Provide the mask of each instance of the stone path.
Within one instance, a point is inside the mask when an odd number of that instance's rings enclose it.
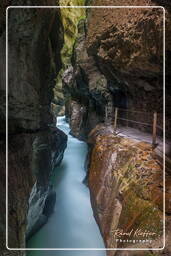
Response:
[[[117,131],[119,134],[117,135],[119,135],[130,138],[134,139],[138,141],[145,141],[150,143],[152,142],[152,138],[151,134],[143,132],[143,131],[138,130],[134,128],[128,127],[119,127]],[[157,142],[158,144],[155,150],[158,155],[162,156],[163,152],[163,148],[164,148],[163,144],[163,140],[162,137],[157,137]],[[170,140],[166,140],[165,146],[165,150],[166,156],[167,157],[171,160],[171,142]]]

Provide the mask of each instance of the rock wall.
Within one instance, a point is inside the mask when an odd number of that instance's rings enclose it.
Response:
[[[146,143],[129,140],[114,135],[110,125],[114,117],[114,107],[135,111],[129,117],[135,121],[152,123],[152,115],[153,111],[158,111],[158,125],[162,126],[163,112],[163,14],[163,8],[153,9],[99,9],[87,9],[87,19],[80,20],[78,27],[78,36],[74,46],[71,66],[63,73],[63,88],[66,100],[65,112],[71,127],[71,133],[78,138],[87,140],[90,145],[90,158],[88,176],[89,185],[94,213],[107,247],[142,246],[142,244],[117,244],[114,238],[114,230],[118,228],[128,230],[140,228],[149,229],[156,234],[153,238],[152,245],[162,247],[162,207],[163,203],[162,192],[163,188],[162,179],[162,167],[150,145]],[[117,6],[124,5],[153,6],[160,5],[165,7],[166,15],[166,135],[170,136],[170,103],[171,95],[169,87],[170,71],[170,16],[171,10],[169,1],[145,0],[123,0],[121,4],[116,0],[95,0],[87,3],[94,5],[112,5]],[[137,251],[133,252],[129,251],[108,252],[109,255],[125,256],[132,255],[171,255],[169,238],[170,234],[170,170],[166,171],[166,226],[166,250],[154,252],[150,250],[151,245],[147,244],[150,251],[144,252]],[[144,126],[131,124],[132,127],[151,133],[151,129]],[[128,116],[123,112],[120,117],[124,118]],[[119,120],[119,125],[125,125],[125,123]],[[162,131],[157,130],[157,134],[162,135]]]
[[[98,125],[90,134],[88,141],[90,145],[91,149],[88,180],[95,217],[98,223],[107,248],[122,248],[126,247],[141,248],[163,248],[163,169],[158,160],[150,144],[114,135],[112,127],[102,125]],[[169,200],[170,196],[170,184],[171,179],[168,173],[166,173],[167,180],[166,199],[166,217],[167,225],[170,225],[170,217],[171,205]],[[154,253],[154,255],[171,255],[169,242],[170,230],[167,228],[166,239],[166,249],[161,252]],[[133,252],[127,252],[127,254],[123,254],[120,252],[110,252],[109,250],[108,255],[138,255]],[[137,230],[152,232],[151,235],[144,236],[135,234]],[[131,232],[130,236],[120,234],[121,231],[125,233]],[[127,242],[127,240],[135,240],[135,243]],[[148,240],[148,242],[143,243],[139,240]],[[141,255],[148,255],[144,251]],[[151,238],[152,242],[148,243]]]
[[[61,60],[60,51],[63,45],[63,28],[61,20],[61,14],[59,9],[14,9],[10,8],[8,11],[8,111],[8,247],[15,248],[25,247],[26,227],[28,237],[36,231],[42,224],[46,222],[49,215],[52,212],[55,201],[55,195],[49,181],[50,176],[55,165],[60,163],[66,146],[67,136],[57,128],[53,128],[55,125],[51,109],[51,103],[53,96],[53,88],[55,84],[54,80],[61,67]],[[15,5],[55,5],[59,2],[44,0],[34,1],[30,0],[24,1],[23,0],[17,1],[13,0],[8,2],[2,1],[1,6],[2,14],[0,30],[0,74],[0,117],[0,137],[1,149],[0,153],[1,163],[1,195],[5,195],[5,112],[5,92],[6,94],[5,81],[5,8],[8,4]],[[5,210],[0,217],[0,228],[1,240],[0,245],[1,255],[6,255],[9,253],[5,249]],[[10,255],[23,255],[25,252],[10,252]],[[5,196],[1,196],[0,202],[3,207],[5,204]],[[35,207],[41,202],[41,207]]]
[[[84,138],[97,123],[107,120],[110,122],[114,119],[114,107],[140,112],[129,113],[122,110],[119,114],[119,118],[126,118],[143,123],[152,124],[152,116],[154,111],[158,111],[158,125],[162,127],[163,113],[163,8],[151,9],[152,8],[139,9],[108,9],[99,8],[87,10],[87,23],[83,25],[81,21],[78,28],[80,31],[75,46],[72,60],[73,72],[73,83],[67,84],[67,70],[64,76],[64,90],[68,96],[67,106],[73,100],[86,110],[83,119],[85,120],[80,126],[80,137]],[[169,67],[170,51],[170,5],[165,3],[166,14],[166,82],[170,79]],[[116,0],[102,1],[93,1],[93,5],[141,5],[147,6],[154,5],[162,5],[164,1],[148,1],[144,0],[124,1],[120,4]],[[167,104],[166,113],[166,134],[170,136],[169,126],[170,122],[170,102],[171,96],[169,88],[169,83],[166,83],[166,99]],[[128,123],[132,127],[137,127],[141,130],[151,132],[151,126],[142,125],[138,125],[134,123]],[[162,136],[162,128],[157,131]],[[124,121],[119,121],[121,125],[125,125]],[[71,114],[67,107],[66,112]],[[72,127],[73,135],[75,127]]]
[[[94,58],[88,56],[85,44],[86,36],[86,22],[83,18],[78,25],[78,36],[76,41],[72,58],[72,67],[65,71],[63,75],[63,82],[64,94],[66,99],[66,115],[70,123],[72,131],[72,134],[82,139],[84,139],[90,130],[99,122],[104,120],[105,111],[104,110],[105,105],[109,101],[110,96],[106,89],[107,85],[107,81],[105,77],[99,70],[95,63]]]

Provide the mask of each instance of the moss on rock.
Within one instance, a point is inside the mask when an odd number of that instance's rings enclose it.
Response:
[[[148,235],[147,240],[151,240],[154,247],[162,246],[163,220],[163,194],[161,185],[162,181],[162,168],[157,161],[151,145],[145,142],[140,142],[119,136],[115,136],[112,132],[112,128],[105,132],[105,126],[99,124],[91,133],[89,137],[89,142],[93,145],[89,170],[89,183],[92,202],[96,219],[99,224],[102,233],[107,247],[112,248],[116,246],[116,239],[114,239],[113,234],[117,228],[125,232],[129,232],[133,229],[130,239],[143,239],[142,235],[138,237],[135,237],[134,233],[137,229],[154,233],[154,235]],[[135,243],[118,243],[118,247],[151,247],[151,244],[147,242],[139,245],[138,241]],[[121,237],[124,239],[128,239],[128,237]],[[116,201],[121,202],[116,204]],[[119,210],[120,213],[116,215]]]
[[[56,116],[59,115],[64,115],[65,113],[65,106],[64,108],[65,103],[64,96],[62,90],[62,77],[63,73],[67,67],[71,64],[71,58],[73,51],[73,47],[78,33],[78,29],[77,26],[80,19],[85,19],[85,9],[83,8],[61,8],[62,24],[63,22],[64,32],[64,43],[63,47],[61,51],[61,57],[63,65],[61,70],[56,79],[56,85],[54,89],[54,99],[53,103],[55,104],[53,107],[53,111]],[[84,4],[85,0],[61,0],[60,3],[61,6],[84,6]],[[60,91],[60,95],[59,97],[59,93]]]

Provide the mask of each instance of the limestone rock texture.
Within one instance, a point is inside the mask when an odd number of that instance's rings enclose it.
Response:
[[[114,108],[117,107],[125,110],[136,111],[131,113],[130,120],[152,124],[152,115],[154,111],[158,111],[158,125],[163,126],[163,52],[163,8],[129,8],[125,9],[121,8],[111,9],[96,8],[87,10],[87,19],[79,21],[78,28],[78,35],[74,47],[71,65],[63,74],[63,88],[66,100],[65,113],[71,127],[71,133],[78,138],[88,141],[90,150],[89,157],[88,182],[91,194],[92,205],[95,217],[107,247],[117,247],[113,234],[116,228],[128,230],[140,227],[149,228],[157,234],[152,245],[163,247],[162,239],[163,201],[163,167],[157,156],[149,144],[142,142],[134,141],[114,135],[112,126],[114,119]],[[171,28],[170,24],[171,16],[171,6],[169,1],[151,0],[125,0],[121,1],[113,0],[95,0],[88,3],[92,5],[135,6],[161,6],[165,7],[166,22],[166,136],[170,137],[170,113],[171,108],[170,71]],[[108,251],[108,255],[126,256],[133,255],[150,255],[171,255],[169,239],[170,235],[170,170],[166,169],[166,249],[159,251],[151,251],[150,246],[147,252],[116,251],[112,252]],[[140,130],[151,133],[151,128],[135,124],[130,126]],[[120,118],[127,118],[126,112],[122,112]],[[162,136],[162,129],[157,129],[157,134]],[[127,246],[141,247],[142,244],[128,245]],[[118,120],[118,125],[127,125],[123,122]],[[126,246],[118,243],[118,247]]]
[[[99,226],[107,248],[121,248],[128,247],[139,248],[147,247],[145,248],[163,247],[163,169],[154,152],[150,144],[114,135],[112,127],[107,128],[103,125],[98,125],[91,132],[88,139],[88,142],[91,148],[90,159],[88,174],[88,182],[90,190],[92,203],[96,220]],[[115,240],[119,238],[123,240],[132,239],[144,240],[143,236],[134,236],[133,233],[129,237],[125,235],[120,237],[115,234],[116,230],[122,230],[126,233],[136,229],[147,230],[155,233],[151,237],[152,243],[143,244],[138,242],[134,243],[123,243]],[[170,200],[170,176],[166,173],[167,182],[166,197],[166,223],[170,226],[170,213],[171,209]],[[163,251],[154,252],[151,254],[144,252],[140,255],[166,255],[170,255],[169,242],[170,230],[167,228],[166,239],[166,249]],[[127,252],[127,254],[123,254],[119,252],[108,251],[108,255],[139,255],[137,252]]]
[[[141,111],[145,113],[135,113],[128,119],[145,123],[152,123],[152,115],[154,111],[158,111],[158,124],[162,128],[163,120],[163,51],[163,8],[148,8],[150,6],[164,6],[166,14],[166,105],[166,134],[170,136],[169,126],[170,122],[170,109],[171,95],[169,87],[170,71],[169,71],[171,39],[170,36],[170,4],[166,1],[144,0],[140,1],[136,0],[131,1],[125,0],[120,3],[116,0],[98,1],[94,0],[92,5],[137,6],[147,6],[147,8],[124,8],[107,9],[99,8],[87,10],[87,22],[80,21],[78,27],[79,33],[75,45],[72,60],[74,82],[67,85],[64,80],[64,91],[68,94],[67,113],[72,100],[75,101],[86,110],[83,116],[84,121],[80,126],[80,137],[84,138],[91,130],[97,124],[107,118],[110,123],[114,116],[114,108],[128,109],[131,111]],[[151,127],[139,125],[139,129],[149,132],[151,131]],[[162,129],[158,128],[158,134],[162,135]],[[125,118],[127,114],[123,113],[120,117]],[[132,127],[138,126],[132,123]],[[75,128],[73,127],[73,134]]]
[[[157,110],[157,112],[162,112],[162,108],[163,98],[162,99],[163,81],[162,77],[163,73],[162,59],[163,57],[163,46],[162,42],[163,28],[163,9],[131,9],[126,9],[107,9],[106,10],[100,9],[96,12],[93,8],[89,22],[87,44],[87,49],[88,53],[94,56],[102,73],[104,73],[111,81],[109,87],[110,90],[114,90],[117,86],[123,89],[127,98],[127,103],[129,108],[148,110],[149,111]],[[131,5],[147,5],[147,1],[131,1]],[[100,19],[101,20],[100,25],[96,28],[94,25],[95,19],[92,18],[96,15],[96,23]],[[117,1],[111,1],[111,4],[118,5]],[[121,5],[124,5],[130,1],[123,1]],[[155,5],[155,1],[149,1]],[[119,81],[120,85],[116,85]]]
[[[8,247],[13,248],[25,248],[26,234],[26,228],[28,237],[38,229],[42,223],[42,219],[45,222],[52,211],[55,200],[55,195],[52,187],[50,183],[50,177],[54,167],[61,162],[67,141],[67,136],[61,131],[55,127],[55,123],[51,109],[51,104],[53,97],[53,88],[55,85],[55,79],[61,67],[61,60],[60,51],[63,45],[63,30],[60,9],[29,9],[9,8],[8,13],[8,121],[8,217]],[[33,6],[36,5],[59,5],[58,1],[52,0],[42,0],[36,1],[28,0],[1,1],[1,7],[2,15],[0,21],[0,94],[0,139],[1,179],[0,183],[1,191],[1,195],[0,202],[3,208],[0,219],[0,247],[1,255],[24,255],[25,251],[14,251],[8,252],[5,248],[5,173],[6,169],[5,138],[6,129],[5,120],[5,109],[6,105],[5,98],[6,94],[5,63],[5,8],[9,5]],[[36,205],[41,201],[41,206],[35,211]]]
[[[110,95],[107,90],[107,80],[103,74],[99,70],[92,56],[88,56],[85,43],[86,37],[86,33],[87,23],[83,18],[78,25],[78,36],[74,46],[74,49],[72,59],[72,65],[64,72],[63,77],[63,87],[64,93],[66,100],[65,104],[66,114],[71,126],[71,130],[72,134],[84,140],[89,131],[98,123],[104,120],[105,110],[104,111],[105,104],[110,104]]]

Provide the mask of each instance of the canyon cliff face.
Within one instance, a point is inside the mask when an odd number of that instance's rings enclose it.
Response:
[[[77,36],[78,30],[77,25],[80,19],[84,17],[85,17],[85,9],[83,8],[69,8],[71,6],[80,6],[84,5],[85,0],[61,0],[59,5],[68,6],[68,8],[62,8],[61,7],[62,24],[63,22],[64,32],[64,42],[62,50],[61,49],[62,68],[59,73],[56,80],[56,85],[54,89],[53,110],[56,116],[66,115],[65,114],[65,101],[63,92],[62,87],[62,76],[64,71],[71,63],[71,58],[74,44]]]
[[[81,19],[78,25],[78,37],[76,41],[72,58],[72,62],[73,66],[66,70],[63,75],[63,87],[64,93],[66,100],[66,116],[69,120],[72,132],[73,135],[82,139],[85,139],[89,131],[99,122],[104,120],[105,111],[104,113],[105,104],[107,104],[107,99],[110,105],[110,94],[106,91],[107,81],[105,77],[98,69],[92,56],[88,56],[85,43],[86,35],[86,27],[87,25],[84,19]]]
[[[143,228],[145,224],[158,236],[157,245],[162,246],[161,238],[162,228],[162,167],[150,145],[127,139],[114,135],[113,130],[109,125],[113,120],[115,107],[133,110],[144,111],[143,115],[139,113],[130,117],[137,121],[149,121],[146,112],[152,113],[155,109],[159,114],[157,119],[162,127],[163,74],[162,45],[163,8],[153,10],[149,9],[105,9],[87,10],[87,19],[81,18],[78,25],[78,34],[75,42],[70,65],[63,75],[63,91],[65,98],[65,107],[66,115],[71,127],[71,133],[78,138],[88,140],[90,147],[90,158],[88,174],[88,180],[94,213],[107,247],[115,247],[117,242],[113,240],[113,233],[116,228],[137,229],[139,223]],[[30,236],[47,221],[55,202],[55,196],[49,180],[53,167],[61,162],[66,145],[67,139],[63,133],[54,127],[55,124],[51,109],[51,104],[53,97],[54,80],[61,67],[61,60],[60,51],[64,44],[61,13],[59,9],[9,9],[8,66],[8,130],[9,134],[8,149],[8,235],[9,239],[8,246],[12,248],[25,247],[25,238]],[[2,149],[0,153],[1,163],[1,195],[5,194],[5,106],[5,8],[8,4],[17,5],[55,5],[59,3],[52,0],[12,0],[7,2],[2,0],[1,9],[3,14],[0,18],[0,50],[0,81],[0,144]],[[156,0],[123,0],[121,5],[164,5],[166,9],[166,34],[167,38],[166,49],[166,67],[170,64],[170,5],[168,1]],[[167,226],[170,227],[170,175],[167,171],[166,215]],[[0,231],[2,235],[0,246],[3,256],[9,254],[4,249],[5,211],[0,218]],[[94,0],[85,3],[96,5],[118,5],[118,0]],[[167,90],[166,99],[169,104],[166,113],[166,121],[169,125],[171,92]],[[166,241],[167,246],[164,252],[156,252],[156,255],[165,254],[170,254],[169,231],[167,231]],[[140,252],[116,252],[117,256],[132,255],[141,255]],[[71,52],[65,46],[66,60],[70,57]],[[166,81],[170,80],[170,71],[167,67],[166,72]],[[1,196],[0,202],[5,210],[5,198]],[[23,252],[10,252],[9,255],[23,255]],[[139,129],[149,131],[146,127],[139,125]],[[96,125],[105,121],[106,125]],[[114,256],[115,252],[108,253]]]
[[[151,133],[152,116],[154,111],[158,111],[158,125],[162,128],[157,130],[157,135],[162,135],[163,113],[163,8],[151,9],[96,9],[87,9],[87,19],[80,20],[78,27],[78,35],[74,47],[71,65],[63,74],[63,89],[66,101],[65,106],[66,115],[71,127],[71,133],[78,138],[88,141],[90,148],[88,175],[88,181],[94,213],[107,247],[119,247],[128,246],[116,242],[113,235],[115,229],[135,230],[139,227],[149,229],[156,234],[151,246],[163,247],[162,235],[163,215],[163,179],[162,175],[163,167],[161,162],[150,144],[120,137],[115,135],[111,124],[114,120],[114,107],[131,110],[130,114],[125,111],[119,112],[120,118],[129,118],[135,122],[130,124],[118,120],[119,125],[135,127],[139,130]],[[119,4],[117,0],[102,1],[93,1],[92,5],[118,5],[164,6],[166,11],[166,115],[166,135],[170,137],[169,125],[170,121],[170,104],[171,96],[169,88],[170,71],[169,70],[171,42],[170,37],[170,4],[166,1],[126,0]],[[129,252],[108,252],[109,255],[125,256],[130,255],[171,255],[169,238],[170,234],[170,171],[169,167],[166,171],[166,223],[167,227],[166,238],[166,250],[155,252]],[[150,127],[135,123],[137,121],[144,123],[149,123]],[[143,246],[135,243],[135,247]]]
[[[88,171],[88,183],[90,188],[92,203],[96,220],[99,226],[107,248],[126,247],[141,248],[145,247],[150,249],[156,247],[163,248],[163,184],[162,180],[163,174],[163,168],[158,159],[150,144],[114,135],[113,126],[99,125],[91,131],[88,141],[91,149],[90,156],[90,163]],[[171,205],[169,200],[171,196],[170,191],[171,178],[166,169],[166,222],[170,227],[170,221]],[[148,243],[144,244],[136,242],[134,244],[130,243],[120,242],[120,239],[125,240],[143,240],[147,238],[141,235],[133,235],[138,230],[147,231],[155,234],[147,237],[152,240],[151,244]],[[159,252],[154,255],[170,255],[169,240],[171,230],[167,229],[166,236],[166,248],[164,252]],[[125,254],[118,252],[108,252],[108,255],[139,255],[132,252]],[[123,235],[119,236],[118,230],[125,232],[132,232],[131,236]],[[145,252],[140,255],[147,255]]]
[[[127,117],[135,122],[138,121],[150,125],[138,125],[134,122],[130,125],[145,131],[151,131],[152,117],[154,111],[158,111],[158,134],[162,135],[163,103],[163,8],[152,9],[150,8],[140,9],[110,9],[97,8],[87,10],[87,22],[83,25],[80,21],[79,28],[80,32],[76,41],[72,60],[73,72],[73,81],[66,82],[67,70],[64,75],[64,93],[72,99],[67,103],[67,108],[66,112],[72,122],[72,132],[81,138],[85,138],[91,129],[98,123],[107,119],[110,123],[114,117],[114,108],[128,109],[131,111],[141,111],[133,114],[122,111],[119,115],[121,119]],[[169,67],[170,51],[170,7],[169,4],[165,6],[166,10],[166,36],[167,40],[166,47],[166,82],[170,77]],[[166,134],[170,136],[169,126],[170,122],[170,103],[171,98],[170,91],[166,84],[167,93],[166,98],[167,105],[166,112]],[[162,5],[164,1],[135,1],[123,1],[121,5],[140,5],[144,6],[157,5]],[[112,5],[119,6],[118,1],[93,1],[93,5]],[[77,110],[76,110],[78,104],[80,109],[85,109],[76,117]],[[78,128],[78,116],[83,116],[80,119],[80,128]],[[69,111],[69,109],[75,108],[75,111]],[[71,75],[70,67],[68,71]],[[76,120],[74,125],[74,119]]]
[[[49,181],[53,168],[61,162],[67,141],[67,136],[62,132],[56,128],[51,109],[51,103],[53,96],[53,88],[55,84],[54,80],[61,67],[61,62],[60,51],[63,45],[63,28],[59,9],[14,9],[10,8],[8,11],[8,247],[15,248],[25,247],[25,238],[33,234],[39,227],[45,223],[52,212],[55,201],[55,194]],[[2,2],[1,8],[3,16],[1,20],[0,39],[0,72],[2,75],[0,78],[0,118],[1,150],[0,154],[1,162],[1,195],[5,195],[5,170],[6,166],[5,161],[5,109],[6,105],[5,100],[5,95],[6,91],[5,84],[5,8],[8,4],[15,5],[56,5],[57,1],[21,1],[15,1]],[[1,196],[1,204],[4,210],[0,220],[1,243],[1,255],[7,255],[5,249],[5,196]],[[22,255],[25,253],[21,252],[14,252],[15,255]]]

